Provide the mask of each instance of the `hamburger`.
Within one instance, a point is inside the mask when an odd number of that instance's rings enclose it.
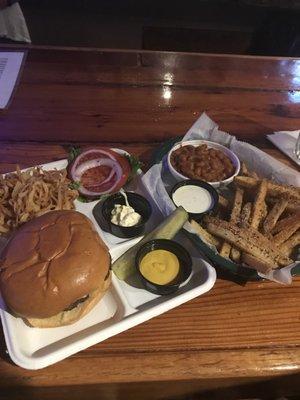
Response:
[[[24,224],[12,237],[3,251],[0,261],[0,288],[2,296],[9,310],[12,314],[23,318],[29,326],[42,328],[57,327],[74,323],[88,313],[101,299],[110,285],[110,256],[107,248],[95,230],[90,220],[81,213],[74,211],[51,211]]]

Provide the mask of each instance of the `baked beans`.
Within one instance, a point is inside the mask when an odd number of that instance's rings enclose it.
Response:
[[[172,152],[170,159],[172,166],[181,174],[191,179],[200,179],[209,182],[213,182],[225,180],[234,174],[235,168],[230,158],[221,151],[214,148],[210,148],[205,144],[199,146],[195,147],[191,145],[182,146]]]

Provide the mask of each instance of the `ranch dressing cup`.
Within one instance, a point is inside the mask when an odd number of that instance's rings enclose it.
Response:
[[[217,192],[211,185],[206,182],[199,180],[185,180],[178,183],[172,188],[170,196],[172,200],[176,207],[182,206],[188,213],[191,218],[198,221],[202,219],[205,214],[211,213],[217,209],[219,197]]]

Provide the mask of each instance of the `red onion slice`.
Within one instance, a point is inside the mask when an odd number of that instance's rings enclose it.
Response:
[[[102,158],[96,158],[98,159],[94,159],[86,161],[79,165],[75,171],[74,178],[75,181],[80,181],[83,174],[90,169],[102,166],[106,166],[112,168],[110,169],[115,169],[116,161],[110,159]]]
[[[105,151],[106,150],[91,149],[89,150],[87,150],[78,155],[74,161],[71,168],[70,173],[73,181],[76,181],[76,179],[74,179],[75,172],[82,159],[88,155],[92,153],[94,154],[98,154],[98,158],[97,156],[93,157],[96,159],[99,158],[104,155],[107,158],[116,161],[115,157],[111,154],[110,153]]]
[[[74,181],[80,182],[83,174],[90,169],[95,168],[101,166],[106,166],[112,168],[107,178],[97,184],[92,185],[92,187],[99,186],[103,184],[108,182],[115,174],[116,176],[115,181],[111,188],[105,191],[96,191],[98,192],[88,190],[84,186],[80,185],[79,191],[83,194],[89,196],[99,196],[99,195],[112,192],[119,182],[122,176],[122,169],[119,163],[114,159],[103,158],[99,158],[86,161],[81,164],[75,169],[73,164],[71,171],[72,177]],[[77,161],[76,165],[77,167],[78,163]]]

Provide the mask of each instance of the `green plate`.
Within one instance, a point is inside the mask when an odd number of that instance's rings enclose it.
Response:
[[[228,259],[222,257],[217,253],[216,253],[205,243],[200,239],[198,235],[183,230],[185,234],[189,237],[192,242],[196,244],[200,251],[209,258],[209,259],[216,267],[220,268],[225,275],[231,275],[234,279],[239,281],[239,283],[244,283],[250,280],[258,280],[262,279],[256,272],[256,271],[249,268],[244,267]],[[161,162],[163,158],[169,151],[173,147],[175,143],[181,141],[183,136],[178,136],[173,138],[169,139],[160,145],[153,153],[151,161],[151,166]],[[292,271],[292,276],[300,275],[300,263],[294,267]]]

